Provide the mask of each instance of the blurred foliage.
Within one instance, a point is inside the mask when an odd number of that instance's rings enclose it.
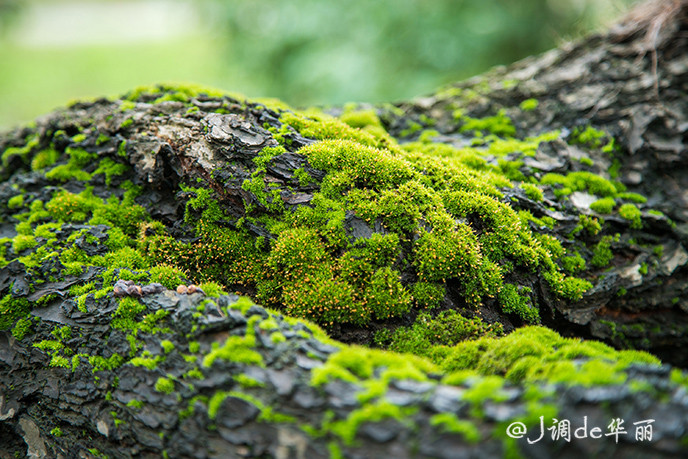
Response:
[[[339,104],[350,101],[395,101],[433,92],[439,85],[480,73],[495,64],[505,64],[556,46],[558,40],[575,36],[616,18],[632,0],[379,0],[290,0],[0,0],[0,128],[23,123],[72,99],[120,94],[135,86],[165,81],[190,81],[255,96],[275,96],[297,106],[316,104]],[[152,3],[160,21],[167,9],[187,5],[198,8],[201,18],[187,18],[195,30],[186,35],[178,33],[163,41],[131,41],[114,35],[108,43],[87,40],[67,46],[56,40],[50,41],[50,33],[57,38],[96,24],[112,25],[112,18],[84,14],[65,25],[53,17],[46,44],[27,43],[25,29],[37,7],[63,8],[74,11],[99,4],[143,7]],[[135,31],[134,22],[122,25],[123,30]]]
[[[211,0],[206,11],[224,30],[228,38],[225,44],[227,59],[236,64],[235,70],[242,73],[254,86],[247,91],[278,97],[297,105],[313,103],[341,103],[347,101],[377,101],[402,99],[428,92],[442,84],[479,73],[496,64],[505,64],[556,46],[557,40],[578,35],[617,15],[621,6],[631,3],[606,0],[389,0],[350,0],[346,1],[294,0],[287,2],[276,0]]]

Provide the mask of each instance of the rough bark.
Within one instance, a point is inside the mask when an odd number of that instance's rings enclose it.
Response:
[[[29,316],[24,333],[14,319],[0,336],[0,455],[26,457],[270,457],[397,457],[487,457],[516,451],[527,457],[598,455],[673,457],[686,454],[685,432],[688,428],[684,345],[688,344],[688,164],[686,154],[688,139],[688,27],[686,2],[663,2],[608,31],[407,103],[374,107],[388,133],[401,143],[416,140],[415,125],[435,129],[434,142],[460,146],[474,138],[459,129],[455,109],[472,118],[491,116],[503,108],[521,139],[560,128],[561,136],[540,144],[534,157],[517,151],[485,161],[522,160],[520,171],[526,178],[584,170],[608,177],[615,160],[619,181],[649,200],[640,205],[640,227],[618,213],[599,215],[589,207],[595,196],[580,190],[563,199],[545,185],[543,202],[530,198],[519,188],[504,188],[501,202],[556,221],[552,229],[531,223],[531,231],[555,236],[565,248],[577,249],[589,263],[595,245],[613,234],[611,263],[576,274],[594,284],[578,301],[557,296],[538,270],[518,270],[508,276],[533,290],[530,299],[539,309],[543,324],[564,335],[600,339],[620,348],[649,350],[666,363],[599,368],[613,373],[609,382],[516,381],[503,378],[508,369],[449,381],[431,364],[334,343],[313,325],[291,320],[231,294],[176,292],[159,285],[124,281],[139,272],[119,267],[107,275],[110,261],[87,264],[87,269],[72,269],[64,252],[74,246],[89,257],[108,256],[117,244],[109,233],[114,221],[137,243],[144,244],[156,227],[136,225],[145,218],[162,223],[165,234],[191,248],[200,239],[183,215],[202,219],[201,209],[185,205],[198,196],[179,187],[199,183],[213,191],[226,219],[214,223],[274,243],[275,235],[257,220],[243,220],[251,211],[269,214],[276,201],[291,210],[310,205],[327,172],[314,168],[299,150],[316,142],[316,136],[287,128],[288,149],[265,164],[265,181],[280,190],[266,199],[243,186],[257,169],[255,158],[266,147],[278,147],[282,108],[196,92],[186,98],[170,88],[129,94],[134,103],[106,99],[76,104],[0,137],[3,154],[0,235],[15,238],[4,244],[7,264],[0,269],[0,298],[14,309],[1,309],[3,321],[22,307]],[[67,206],[48,210],[65,213],[73,220],[51,230],[60,257],[45,256],[29,270],[30,247],[17,237],[18,213],[34,202],[50,203],[61,190],[80,194],[89,186],[97,198],[117,197],[122,202],[101,211],[105,223],[78,221]],[[535,444],[505,436],[508,423],[522,420],[536,439],[540,415],[548,428],[552,417],[572,420],[572,431],[585,422],[605,432],[612,418],[624,418],[627,433],[619,438],[550,440],[549,435]],[[406,316],[372,321],[370,325],[332,324],[326,330],[343,341],[370,344],[375,330],[411,324],[418,310]],[[524,323],[486,295],[475,314],[512,332]],[[572,142],[575,129],[589,126],[614,137],[618,149],[609,152]],[[55,150],[58,167],[75,163],[89,178],[51,176],[35,165],[40,151]],[[387,231],[380,222],[369,223],[349,212],[343,221],[347,236],[354,241]],[[441,310],[467,310],[461,282],[449,279]],[[574,232],[582,215],[605,219],[599,232]],[[107,158],[131,168],[111,176],[98,172],[96,161]],[[655,419],[652,440],[638,440],[632,422]],[[143,188],[133,207],[126,203],[125,179]],[[319,383],[320,371],[335,365],[348,370]],[[124,299],[137,298],[142,309],[131,313],[119,309]],[[578,370],[595,359],[581,354],[569,359]],[[256,295],[255,284],[228,285],[242,294]],[[400,269],[403,283],[416,281],[414,268]],[[70,152],[78,147],[93,156],[81,163]],[[521,102],[537,98],[536,108],[523,111]],[[46,247],[50,237],[37,236],[35,248]],[[299,181],[296,170],[306,171],[312,181]],[[543,346],[556,339],[538,332]],[[93,293],[73,290],[92,283]],[[479,233],[480,219],[467,219]],[[12,201],[20,190],[25,199]],[[579,162],[586,155],[593,165]]]

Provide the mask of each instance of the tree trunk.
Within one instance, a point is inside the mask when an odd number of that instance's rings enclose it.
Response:
[[[688,357],[679,350],[688,344],[688,103],[688,2],[668,1],[645,5],[607,32],[443,89],[431,96],[395,105],[349,107],[305,116],[272,101],[254,102],[191,87],[138,88],[121,99],[78,103],[39,119],[34,125],[1,135],[0,203],[0,457],[385,457],[484,457],[518,453],[527,457],[598,455],[677,457],[686,454]],[[426,348],[409,348],[423,322],[452,316],[456,327]],[[422,357],[363,347],[359,344],[414,351]],[[573,340],[561,336],[603,340],[616,348]]]

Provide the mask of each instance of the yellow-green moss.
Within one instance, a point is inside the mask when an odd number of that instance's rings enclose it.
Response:
[[[163,377],[159,377],[155,384],[155,390],[162,393],[169,394],[173,392],[175,388],[174,382],[167,378]]]

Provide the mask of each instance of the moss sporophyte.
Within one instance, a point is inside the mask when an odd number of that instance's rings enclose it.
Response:
[[[217,364],[240,367],[230,389],[203,396],[212,419],[225,399],[238,397],[258,407],[264,419],[276,419],[280,413],[244,392],[261,390],[262,383],[242,370],[267,365],[260,345],[288,346],[279,324],[308,319],[299,335],[328,341],[318,324],[331,331],[346,327],[375,331],[375,345],[417,356],[345,346],[311,375],[316,388],[335,378],[364,385],[361,398],[372,405],[321,427],[348,445],[365,419],[405,418],[412,414],[383,400],[388,382],[401,378],[427,382],[430,374],[443,374],[448,384],[488,375],[494,379],[472,388],[473,400],[504,383],[542,380],[585,384],[618,382],[625,378],[624,369],[630,361],[657,362],[647,354],[619,353],[603,345],[566,339],[541,327],[520,328],[506,336],[499,320],[486,323],[480,312],[488,309],[513,326],[539,324],[540,288],[564,301],[577,301],[593,285],[573,275],[607,267],[613,260],[617,240],[603,218],[616,212],[630,229],[642,227],[645,209],[642,200],[608,179],[582,170],[565,175],[543,174],[539,181],[522,173],[520,158],[534,154],[540,144],[559,139],[559,131],[521,139],[504,110],[479,119],[457,112],[453,133],[470,139],[462,148],[434,142],[436,130],[403,145],[395,141],[376,111],[347,108],[339,118],[317,111],[297,112],[278,105],[245,103],[197,88],[165,86],[135,90],[117,104],[117,115],[131,121],[138,109],[173,102],[184,106],[184,116],[198,117],[205,108],[196,98],[217,97],[225,111],[272,113],[261,128],[271,141],[240,164],[221,163],[215,172],[179,185],[185,219],[174,227],[154,219],[141,196],[145,189],[131,161],[138,139],[116,140],[118,133],[92,130],[69,137],[62,131],[27,136],[25,146],[13,146],[3,152],[3,165],[18,162],[50,183],[50,193],[16,190],[2,209],[5,220],[15,225],[16,236],[0,239],[0,267],[17,260],[36,282],[73,281],[63,295],[84,315],[96,314],[102,302],[111,301],[110,330],[129,347],[117,353],[86,355],[70,347],[69,330],[32,319],[29,313],[52,296],[34,302],[8,292],[0,298],[0,330],[11,330],[14,338],[44,352],[48,365],[67,372],[88,364],[94,373],[123,367],[151,373],[157,397],[174,397]],[[250,316],[243,332],[211,345],[199,338],[199,324],[174,337],[169,310],[153,310],[135,294],[121,295],[115,284],[126,281],[137,286],[160,284],[160,290],[198,284],[206,299],[193,314],[195,320],[214,308],[226,314],[216,297],[235,290],[252,293],[256,303],[280,310],[268,317]],[[595,196],[590,215],[577,216],[580,228],[569,236],[556,232],[558,223],[542,203],[564,209],[570,194],[579,190]],[[433,419],[434,425],[474,440],[477,434],[460,420],[441,415]],[[583,130],[574,139],[586,148],[599,148],[605,137]],[[169,360],[183,360],[189,368],[175,377],[162,372]],[[520,208],[511,196],[526,196],[540,213]],[[254,304],[244,297],[231,306],[246,315]],[[242,214],[229,205],[228,189],[241,201]],[[31,337],[48,326],[55,333],[35,343]],[[522,111],[537,110],[537,101],[524,101]],[[143,127],[117,122],[116,129],[136,130]],[[132,399],[131,407],[141,409],[146,403]],[[283,179],[273,177],[278,162]],[[428,117],[422,125],[437,127]],[[158,353],[151,353],[151,335]]]

